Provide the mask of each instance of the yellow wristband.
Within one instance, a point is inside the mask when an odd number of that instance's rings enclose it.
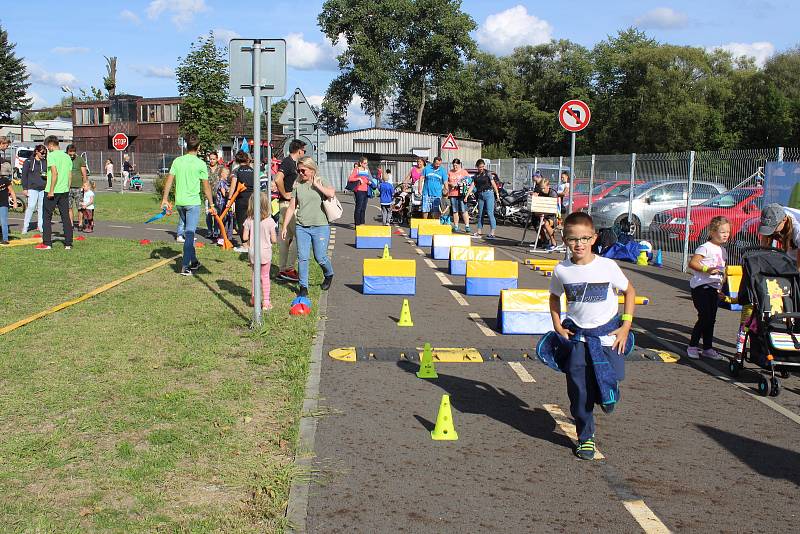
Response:
[[[708,266],[704,265],[702,267],[702,272],[704,272],[704,273],[708,271],[709,270]]]
[[[634,317],[630,314],[623,313],[621,316],[621,319],[623,322],[626,321],[632,322],[633,318]]]

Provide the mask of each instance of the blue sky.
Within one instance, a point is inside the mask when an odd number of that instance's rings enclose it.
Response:
[[[315,22],[323,1],[241,0],[232,3],[219,0],[132,0],[125,2],[87,0],[79,2],[41,0],[33,6],[15,2],[0,11],[0,24],[8,31],[10,40],[17,43],[17,54],[25,58],[33,82],[29,92],[38,107],[57,103],[62,95],[60,86],[82,87],[101,86],[105,68],[104,56],[118,56],[118,90],[149,97],[177,95],[174,72],[178,57],[186,54],[193,39],[213,29],[222,42],[234,36],[288,39],[289,89],[299,86],[314,104],[320,102],[330,80],[336,76],[335,49],[321,34]],[[509,52],[516,46],[566,38],[589,47],[619,30],[634,24],[662,42],[708,47],[722,46],[737,54],[753,55],[760,63],[772,53],[796,46],[800,41],[795,26],[800,17],[800,3],[793,0],[726,0],[594,1],[574,0],[569,3],[546,1],[464,0],[463,7],[480,25],[474,35],[481,48],[501,55]],[[358,100],[350,105],[350,127],[369,127],[369,121],[359,110]]]

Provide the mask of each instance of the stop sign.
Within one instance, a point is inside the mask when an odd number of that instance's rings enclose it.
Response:
[[[112,138],[112,147],[118,151],[123,151],[128,148],[129,139],[125,133],[116,133]]]

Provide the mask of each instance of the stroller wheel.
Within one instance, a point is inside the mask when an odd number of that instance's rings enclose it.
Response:
[[[780,377],[784,379],[786,379],[790,378],[790,371],[784,369],[780,371]]]
[[[728,368],[729,374],[733,377],[738,377],[740,373],[742,367],[740,363],[734,359],[729,360]]]
[[[760,376],[758,384],[758,390],[759,394],[765,397],[771,395],[771,384],[769,380],[764,376]]]
[[[781,387],[778,378],[774,377],[770,377],[770,396],[776,397],[779,395]]]

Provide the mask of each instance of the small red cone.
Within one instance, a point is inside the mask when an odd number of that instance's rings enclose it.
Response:
[[[139,241],[140,246],[141,245],[146,245],[150,244],[150,240],[146,239],[143,239]]]
[[[206,245],[202,242],[196,242],[195,245],[195,247],[200,248],[202,248]]]
[[[396,230],[392,233],[395,235],[403,235],[404,233],[404,232],[400,230]]]
[[[48,247],[44,243],[40,243],[33,248],[37,249],[47,249]]]
[[[37,238],[38,239],[42,238],[42,235],[40,234],[37,234],[33,235],[33,238]]]
[[[85,241],[86,238],[83,236],[78,236],[74,239],[77,241]]]

